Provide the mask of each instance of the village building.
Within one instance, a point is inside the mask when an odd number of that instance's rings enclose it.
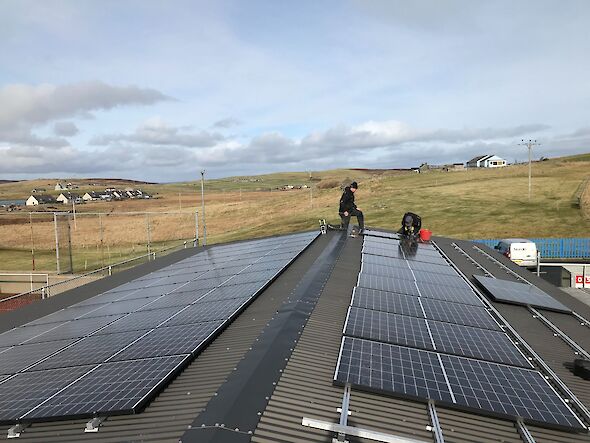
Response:
[[[56,199],[53,197],[49,195],[45,195],[41,194],[43,195],[31,195],[26,201],[26,206],[36,206],[44,204],[49,204],[56,203]]]
[[[71,204],[72,202],[77,203],[82,203],[83,199],[77,194],[69,192],[64,192],[66,193],[62,193],[57,197],[56,201],[65,204]]]
[[[471,159],[467,163],[467,168],[488,168],[503,167],[507,165],[506,160],[496,155],[481,155]]]

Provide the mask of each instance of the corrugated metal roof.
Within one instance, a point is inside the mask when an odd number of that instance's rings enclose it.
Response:
[[[34,425],[23,434],[20,441],[62,442],[85,441],[119,442],[124,441],[176,442],[209,401],[246,352],[325,246],[333,233],[321,237],[238,318],[139,415],[113,417],[106,421],[97,434],[82,434],[85,421],[67,421]],[[344,389],[332,384],[347,309],[360,266],[361,238],[348,240],[324,289],[318,303],[293,350],[252,438],[256,442],[330,442],[333,435],[329,432],[305,427],[300,423],[304,416],[338,424],[340,415],[337,410],[341,405]],[[349,425],[425,441],[433,441],[428,410],[426,403],[403,400],[379,394],[351,390]],[[493,304],[516,330],[562,379],[584,404],[590,407],[590,383],[574,376],[563,364],[573,359],[573,351],[522,306]],[[513,422],[437,406],[438,416],[446,442],[517,442],[522,441]],[[590,339],[586,329],[568,315],[543,312],[549,319],[585,348],[590,348]],[[574,434],[529,425],[530,431],[537,442],[590,442],[589,434]],[[468,277],[479,269],[451,247],[451,241],[441,239],[438,243]],[[560,301],[579,310],[588,318],[590,312],[573,302],[583,304],[564,294],[556,294]],[[348,441],[367,443],[371,441],[350,437]],[[476,256],[488,268],[493,264]],[[6,428],[1,428],[0,440],[6,436]],[[526,272],[514,267],[516,271],[527,277]]]

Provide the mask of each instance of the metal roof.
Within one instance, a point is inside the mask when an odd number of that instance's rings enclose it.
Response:
[[[280,318],[280,314],[294,307],[292,301],[301,285],[314,274],[323,253],[340,233],[331,232],[320,237],[282,274],[140,414],[112,417],[103,422],[98,433],[83,434],[86,420],[66,421],[32,425],[22,433],[19,441],[52,442],[102,441],[107,442],[138,441],[161,442],[196,441],[186,431],[198,423],[198,418],[214,398],[235,375],[259,343]],[[234,431],[231,423],[218,423],[216,441],[291,442],[330,442],[335,433],[302,425],[303,417],[338,424],[344,389],[332,384],[346,314],[359,270],[362,238],[347,238],[332,263],[328,274],[322,278],[319,298],[301,318],[301,328],[280,371],[271,380],[263,373],[249,382],[262,386],[272,383],[271,395],[265,400],[264,410],[243,412],[258,415],[257,424],[252,434]],[[348,425],[390,435],[428,442],[435,441],[428,404],[354,390],[350,394]],[[586,407],[590,409],[590,382],[574,376],[567,366],[576,356],[571,346],[544,322],[522,306],[491,303],[491,307],[497,310]],[[466,277],[487,272],[504,279],[530,281],[585,318],[590,319],[590,306],[563,292],[487,248],[469,242],[435,237],[434,242]],[[445,442],[525,442],[514,422],[437,406],[436,411]],[[0,332],[96,294],[200,251],[187,250],[11,313],[0,315]],[[583,348],[590,350],[590,336],[587,325],[571,315],[542,311],[543,317]],[[531,437],[538,442],[590,442],[590,436],[528,426]],[[372,440],[347,435],[349,442],[368,442]],[[8,427],[1,427],[0,440],[6,438]]]

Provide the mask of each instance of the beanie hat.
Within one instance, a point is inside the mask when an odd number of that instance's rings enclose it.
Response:
[[[356,181],[354,181],[350,184],[350,188],[353,188],[358,189],[358,185]]]

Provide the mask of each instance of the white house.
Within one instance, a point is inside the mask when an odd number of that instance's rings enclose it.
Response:
[[[100,200],[101,198],[99,193],[94,191],[90,191],[92,192],[88,192],[83,195],[82,198],[85,201],[89,201]]]
[[[65,190],[66,189],[65,186],[62,185],[62,183],[58,183],[56,184],[54,189],[57,191]]]
[[[36,196],[31,195],[26,201],[26,206],[36,206],[42,204],[46,204],[55,203],[56,201],[52,196],[48,195],[34,195]]]
[[[76,194],[69,192],[65,192],[67,193],[62,193],[58,196],[56,200],[64,204],[69,204],[73,201],[77,203],[81,202],[82,200],[78,194]]]
[[[475,157],[467,162],[467,168],[488,168],[503,167],[507,165],[506,161],[500,157],[496,155],[484,155]]]

